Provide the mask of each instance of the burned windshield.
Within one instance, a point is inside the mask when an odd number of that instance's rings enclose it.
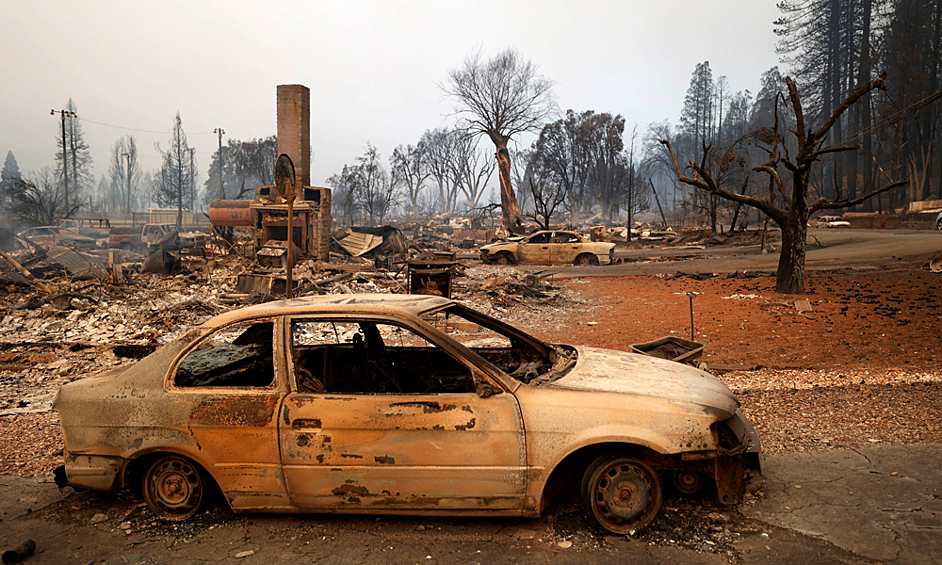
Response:
[[[477,354],[485,360],[508,375],[524,383],[536,384],[553,380],[572,367],[567,363],[571,355],[574,360],[575,352],[545,343],[498,320],[460,305],[453,305],[445,309],[426,314],[423,319],[432,326]]]

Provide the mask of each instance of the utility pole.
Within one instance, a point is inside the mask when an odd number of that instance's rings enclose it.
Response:
[[[64,192],[65,214],[69,215],[71,210],[70,209],[68,183],[68,178],[67,149],[66,140],[65,119],[67,116],[72,117],[77,117],[77,114],[73,112],[65,110],[51,110],[49,115],[54,115],[58,112],[61,117],[62,145],[63,162],[62,166],[64,179]]]
[[[125,213],[130,214],[131,212],[130,207],[131,193],[131,154],[128,152],[126,152],[121,155],[126,156],[127,160],[127,191],[125,197]]]
[[[191,215],[195,209],[195,196],[196,190],[194,170],[194,156],[195,148],[190,147],[192,148],[188,148],[190,155],[190,179],[191,183],[190,198],[190,203]]]
[[[214,129],[214,133],[218,133],[218,157],[217,161],[219,178],[219,199],[225,199],[225,194],[223,180],[223,176],[222,135],[226,132],[221,128]]]

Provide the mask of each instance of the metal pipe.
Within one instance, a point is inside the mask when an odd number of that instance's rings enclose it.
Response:
[[[31,539],[26,539],[24,542],[12,549],[4,551],[2,555],[2,562],[7,565],[19,562],[23,560],[33,553],[36,547],[35,541]]]

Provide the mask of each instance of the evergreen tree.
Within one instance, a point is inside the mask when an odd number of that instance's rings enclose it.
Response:
[[[680,119],[681,131],[690,137],[695,148],[699,147],[704,143],[711,144],[714,140],[714,86],[711,69],[708,60],[698,64],[692,74],[690,84],[685,99]]]
[[[12,187],[13,181],[22,178],[18,165],[12,151],[8,151],[0,175],[0,207],[2,207],[5,200],[9,198],[9,192]]]

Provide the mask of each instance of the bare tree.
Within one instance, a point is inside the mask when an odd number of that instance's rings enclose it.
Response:
[[[495,169],[495,162],[482,155],[478,150],[478,142],[474,137],[465,135],[457,135],[453,149],[451,164],[451,173],[454,186],[460,189],[464,196],[469,210],[476,208],[488,182]]]
[[[449,211],[448,204],[452,181],[450,173],[450,164],[454,141],[454,136],[451,131],[444,128],[437,128],[433,130],[428,130],[424,133],[420,142],[424,147],[423,158],[425,166],[438,188],[439,210],[444,213]]]
[[[333,188],[333,194],[331,200],[332,210],[332,214],[336,217],[342,218],[345,225],[353,225],[354,217],[359,212],[359,197],[357,193],[357,188],[356,167],[344,165],[341,173],[333,175],[327,179],[326,184]]]
[[[419,198],[422,191],[425,187],[425,182],[430,173],[426,165],[425,152],[427,147],[421,140],[417,146],[409,145],[405,146],[401,145],[395,148],[390,159],[392,175],[392,183],[398,188],[402,188],[409,200],[412,215],[417,215],[419,208]]]
[[[520,223],[519,207],[511,182],[511,165],[508,143],[513,136],[525,132],[538,130],[554,111],[551,80],[537,73],[537,67],[513,49],[509,49],[484,62],[479,51],[468,57],[460,68],[449,71],[449,84],[441,86],[445,92],[458,100],[458,113],[465,117],[464,127],[474,134],[487,135],[495,145],[501,190],[502,223],[509,232]]]
[[[64,186],[58,175],[49,168],[45,167],[31,174],[28,179],[17,177],[10,177],[6,188],[8,197],[10,198],[9,211],[13,218],[30,225],[53,225],[60,219],[69,217],[78,210],[79,204],[71,200],[69,209],[66,208]]]
[[[178,112],[175,118],[171,141],[167,151],[161,150],[159,144],[155,145],[157,149],[163,156],[163,162],[155,185],[154,198],[160,205],[167,206],[176,205],[178,211],[177,226],[182,228],[182,217],[183,203],[191,201],[192,182],[190,168],[190,157],[185,133],[182,126],[182,121]]]
[[[814,212],[824,209],[838,209],[856,205],[874,196],[905,184],[908,181],[897,181],[878,189],[870,191],[857,198],[844,197],[839,185],[835,199],[820,198],[809,203],[810,178],[813,164],[827,154],[856,150],[858,146],[822,146],[830,130],[844,112],[872,89],[886,90],[885,73],[877,79],[855,89],[834,111],[819,129],[807,128],[795,80],[785,77],[796,127],[790,131],[797,139],[797,153],[793,159],[780,131],[776,104],[774,126],[759,131],[756,138],[765,145],[768,160],[752,169],[769,174],[776,193],[784,200],[784,207],[776,206],[773,201],[737,193],[720,187],[712,175],[708,162],[709,146],[705,146],[701,163],[690,161],[688,167],[694,171],[694,178],[686,177],[675,157],[669,141],[661,140],[672,156],[677,176],[680,181],[725,199],[753,206],[760,209],[779,225],[782,231],[782,245],[776,279],[776,292],[788,294],[804,293],[805,251],[808,219]],[[780,165],[791,174],[792,189],[788,192],[780,171]]]
[[[109,161],[109,181],[108,194],[101,195],[104,200],[110,204],[109,208],[122,210],[126,214],[130,214],[134,206],[135,194],[140,183],[141,172],[138,160],[136,142],[133,136],[120,137],[113,146]]]
[[[368,142],[365,153],[356,159],[359,163],[356,168],[355,179],[356,192],[360,199],[361,208],[369,215],[369,224],[373,225],[377,217],[381,224],[384,218],[396,203],[396,189],[380,162],[380,155],[377,149]]]

